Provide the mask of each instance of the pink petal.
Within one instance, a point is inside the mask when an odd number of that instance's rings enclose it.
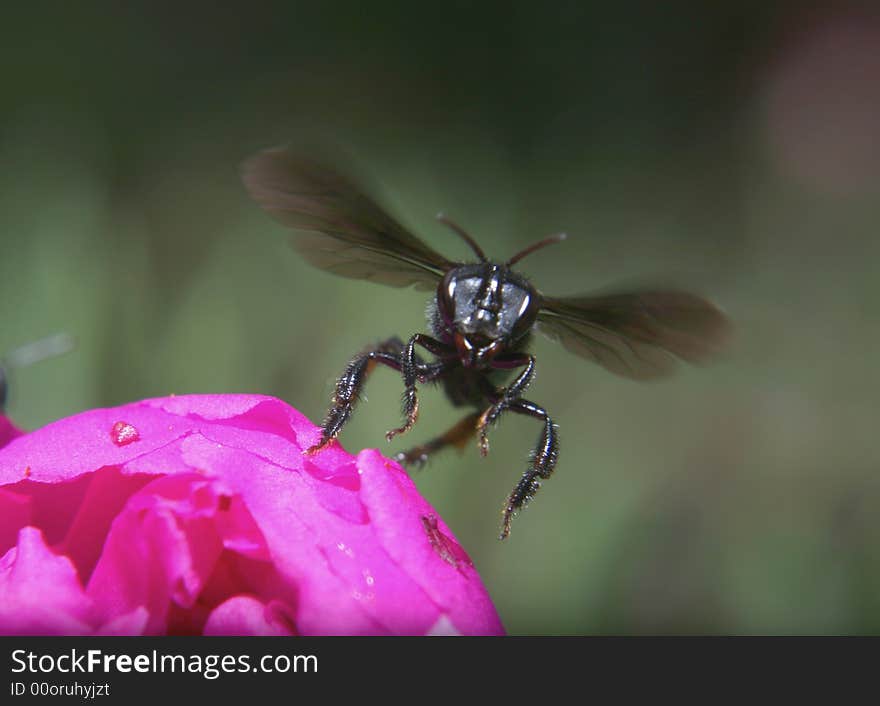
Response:
[[[137,636],[145,634],[146,627],[149,617],[148,611],[143,607],[139,607],[130,613],[119,616],[101,626],[95,633],[96,635],[109,636]]]
[[[61,621],[59,631],[96,629],[104,634],[167,633],[426,634],[430,633],[497,634],[504,630],[468,556],[402,470],[373,450],[353,457],[335,443],[317,456],[305,457],[301,452],[317,440],[320,431],[301,414],[276,398],[249,395],[202,395],[158,399],[85,412],[22,436],[0,451],[0,540],[10,545],[25,522],[40,528],[46,540],[70,558],[42,553],[64,563],[79,590],[78,624]]]
[[[461,634],[503,634],[503,628],[499,619],[472,563],[442,520],[437,520],[437,526],[454,555],[462,557],[452,565],[443,553],[438,551],[425,527],[424,518],[437,518],[436,512],[419,494],[412,481],[397,464],[384,458],[375,450],[365,450],[358,455],[358,467],[362,474],[362,497],[371,516],[371,524],[376,530],[379,542],[408,575],[421,585],[438,607],[441,615],[446,615]]]
[[[283,617],[290,609],[280,603],[274,602],[268,605],[251,596],[235,596],[220,605],[212,611],[205,625],[204,635],[263,635],[270,636],[293,635],[290,624]]]
[[[0,552],[4,553],[16,544],[20,529],[30,524],[32,515],[31,498],[8,489],[0,488]]]
[[[9,550],[0,562],[0,633],[10,635],[90,634],[93,615],[93,605],[83,590],[73,565],[67,557],[57,556],[47,547],[40,531],[32,527],[25,527],[20,531],[17,546]]]
[[[88,591],[100,607],[102,618],[108,621],[144,605],[150,614],[145,631],[150,634],[161,634],[167,632],[169,612],[173,603],[184,608],[193,607],[223,548],[213,524],[211,503],[215,501],[210,490],[205,494],[204,479],[175,476],[157,479],[134,495],[114,522],[101,556],[89,582]]]

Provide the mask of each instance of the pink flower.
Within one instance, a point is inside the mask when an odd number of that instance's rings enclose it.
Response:
[[[164,398],[84,412],[11,440],[0,452],[0,556],[0,634],[501,634],[504,629],[471,561],[403,470],[373,449],[351,456],[336,443],[312,458],[301,453],[318,439],[318,429],[297,411],[275,398],[246,395],[210,395]]]

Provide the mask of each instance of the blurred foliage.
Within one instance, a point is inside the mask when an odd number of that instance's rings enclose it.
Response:
[[[488,251],[502,257],[546,234],[566,230],[570,240],[527,260],[527,272],[544,291],[566,295],[644,279],[674,282],[714,298],[736,322],[737,338],[724,360],[652,385],[617,379],[543,340],[537,341],[538,377],[528,395],[546,406],[562,428],[559,470],[517,522],[507,543],[496,541],[501,504],[524,468],[536,426],[529,419],[507,418],[494,434],[488,460],[472,448],[437,459],[415,479],[469,550],[512,633],[875,633],[880,631],[880,471],[876,438],[878,321],[880,188],[873,172],[837,191],[798,176],[774,147],[774,84],[803,33],[835,23],[843,4],[805,11],[800,3],[627,3],[258,3],[26,3],[5,7],[0,41],[0,351],[62,329],[77,336],[75,353],[13,373],[9,412],[22,426],[36,426],[82,409],[172,393],[242,391],[279,395],[317,421],[324,413],[335,374],[366,343],[423,329],[424,295],[332,278],[307,266],[286,246],[285,233],[245,197],[237,167],[253,151],[282,141],[333,143],[351,153],[393,212],[442,252],[465,258],[465,247],[432,219],[441,209],[464,225]],[[342,441],[350,449],[385,445],[382,433],[397,422],[400,380],[379,369]],[[417,429],[392,449],[426,438],[458,417],[438,391],[427,389]]]

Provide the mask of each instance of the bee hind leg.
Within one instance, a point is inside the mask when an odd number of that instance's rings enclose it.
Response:
[[[505,539],[509,534],[512,520],[519,510],[529,502],[541,486],[541,482],[552,475],[558,459],[558,430],[546,411],[541,407],[525,399],[519,399],[510,404],[509,409],[514,412],[531,416],[543,421],[543,427],[538,443],[531,455],[529,467],[510,495],[503,511],[503,521],[500,539]]]
[[[463,418],[443,434],[425,443],[395,455],[394,459],[405,466],[423,467],[427,462],[429,457],[450,445],[462,449],[468,441],[476,432],[476,423],[480,415],[479,412],[474,412]]]

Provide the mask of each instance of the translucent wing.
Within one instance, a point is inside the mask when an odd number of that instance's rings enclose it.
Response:
[[[615,374],[641,380],[662,377],[672,372],[676,366],[675,357],[694,364],[706,360],[721,349],[729,333],[729,321],[718,309],[704,299],[687,293],[671,290],[560,298],[545,298],[538,319],[538,328],[549,337],[560,342],[568,350],[597,363]]]
[[[243,181],[251,196],[280,222],[299,231],[293,236],[293,246],[311,264],[340,276],[373,281],[396,287],[413,285],[421,289],[433,289],[444,272],[455,265],[423,243],[387,214],[377,204],[350,181],[323,165],[300,157],[284,147],[259,152],[243,164]]]

